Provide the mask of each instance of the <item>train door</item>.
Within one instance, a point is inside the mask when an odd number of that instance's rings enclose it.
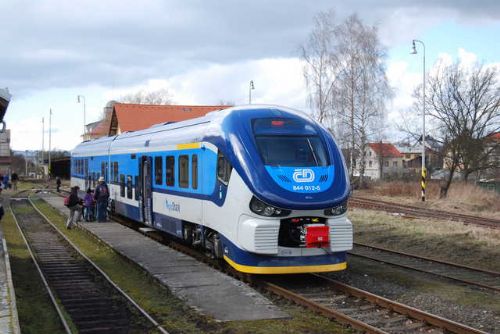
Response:
[[[139,176],[140,199],[139,202],[143,222],[148,225],[153,225],[152,213],[153,209],[152,186],[152,157],[142,157],[140,161]]]

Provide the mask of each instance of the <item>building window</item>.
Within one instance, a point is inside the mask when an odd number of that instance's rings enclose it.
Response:
[[[219,180],[223,183],[227,185],[229,181],[232,169],[232,167],[229,162],[224,156],[221,151],[218,152],[217,167],[217,176]]]
[[[175,167],[175,157],[173,156],[167,156],[166,159],[166,182],[167,186],[174,186],[175,182],[175,173],[174,175]]]
[[[198,172],[197,155],[192,155],[192,162],[191,160],[192,168],[192,187],[193,189],[197,189],[198,187]]]
[[[132,181],[132,177],[133,176],[129,175],[127,177],[127,198],[132,199],[133,194]]]
[[[125,197],[125,175],[121,174],[120,174],[119,181],[120,179],[120,195],[121,197]]]
[[[179,157],[179,167],[178,165],[179,171],[178,173],[179,177],[179,186],[183,188],[185,188],[189,187],[189,156],[187,155],[182,155],[180,156]]]
[[[393,167],[397,167],[398,165],[397,161],[393,161]]]
[[[389,161],[385,161],[384,164],[385,167],[389,167]]]
[[[372,167],[372,162],[373,161],[369,160],[369,167]]]
[[[161,185],[162,183],[162,174],[163,176],[162,169],[162,158],[161,156],[157,156],[156,158],[155,156],[155,184],[157,185]]]

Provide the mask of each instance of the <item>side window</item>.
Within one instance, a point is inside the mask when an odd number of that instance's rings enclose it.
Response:
[[[119,172],[119,167],[118,162],[114,162],[113,165],[113,173],[114,177],[113,181],[117,183],[118,182]]]
[[[87,175],[88,175],[88,159],[85,159],[84,162],[84,174]]]
[[[218,152],[217,165],[217,176],[219,180],[223,183],[227,185],[229,181],[231,172],[232,171],[232,167],[229,162],[224,156],[221,151]]]
[[[133,176],[129,175],[127,177],[127,198],[132,199],[133,194],[132,181],[132,177]]]
[[[179,174],[179,186],[183,188],[188,188],[189,186],[189,156],[187,155],[180,155],[179,158],[179,168],[178,166],[179,171],[178,176]]]
[[[191,163],[192,167],[192,187],[193,189],[197,189],[198,187],[198,157],[195,153],[195,155],[192,155],[192,159]]]
[[[173,156],[167,156],[166,159],[166,182],[167,186],[174,186],[175,182],[175,173],[174,175],[175,168],[175,157]]]
[[[160,185],[163,183],[162,180],[162,169],[163,171],[162,162],[162,157],[160,156],[157,157],[156,156],[154,161],[155,167],[155,184]]]
[[[138,176],[136,176],[134,177],[135,187],[135,200],[139,200],[139,185],[138,180],[139,180]]]
[[[120,195],[121,197],[125,197],[125,176],[122,174],[120,174]]]
[[[101,174],[99,175],[105,176],[106,172],[105,174],[106,167],[105,162],[101,162]]]

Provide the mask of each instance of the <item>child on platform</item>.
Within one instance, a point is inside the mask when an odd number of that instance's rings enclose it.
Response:
[[[85,221],[90,222],[94,220],[94,209],[95,203],[92,190],[89,187],[86,192],[86,194],[84,198],[84,217]]]

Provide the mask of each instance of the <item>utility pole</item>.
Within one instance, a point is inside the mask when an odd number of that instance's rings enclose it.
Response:
[[[254,83],[252,79],[249,84],[249,104],[251,104],[251,100],[252,98],[251,94],[252,90],[256,89],[254,87]]]
[[[423,82],[422,105],[422,155],[421,178],[421,199],[424,203],[426,195],[425,193],[426,189],[426,179],[427,173],[425,161],[425,135],[426,137],[425,128],[425,112],[426,110],[425,105],[426,89],[425,91],[426,77],[425,52],[425,45],[423,41],[417,40],[412,40],[412,50],[411,54],[417,54],[416,46],[416,42],[421,44],[423,48]]]
[[[49,116],[49,143],[48,160],[48,176],[50,180],[51,174],[51,122],[52,110],[50,107]]]
[[[86,129],[86,101],[85,96],[81,95],[78,95],[77,98],[77,102],[80,103],[81,103],[81,100],[83,100],[83,132],[82,141],[86,140],[85,139]]]
[[[42,117],[42,145],[41,158],[41,162],[43,170],[43,174],[45,174],[44,161],[44,130],[45,132],[44,123],[44,117]]]

